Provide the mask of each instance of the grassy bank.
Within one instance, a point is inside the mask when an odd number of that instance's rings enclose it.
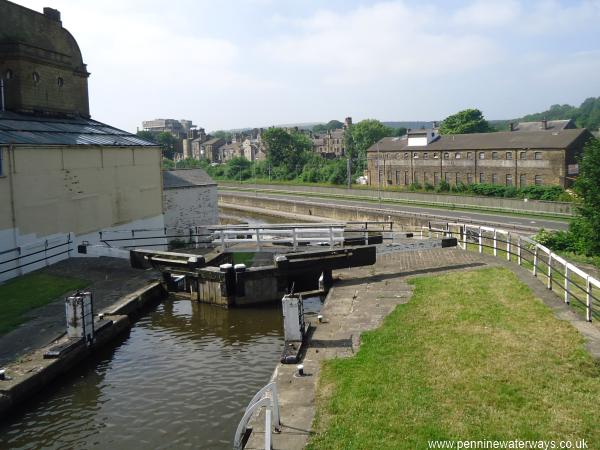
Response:
[[[45,305],[63,294],[83,288],[90,283],[83,280],[38,273],[33,273],[13,279],[0,286],[0,335],[7,333],[26,320],[26,314],[35,308]]]
[[[384,322],[381,328],[363,335],[361,349],[354,358],[330,360],[325,363],[320,382],[315,423],[316,434],[309,444],[309,449],[427,449],[429,440],[553,440],[587,439],[591,449],[600,446],[600,429],[596,426],[600,412],[600,366],[584,351],[582,339],[572,326],[556,319],[551,311],[532,295],[531,291],[508,270],[494,268],[449,275],[414,279],[415,291],[409,303],[398,307]]]

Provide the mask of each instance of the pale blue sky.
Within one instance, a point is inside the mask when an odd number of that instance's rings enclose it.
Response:
[[[209,130],[341,119],[350,115],[357,121],[368,117],[383,120],[435,120],[467,107],[479,107],[489,119],[511,118],[542,110],[555,103],[578,104],[587,97],[600,95],[600,0],[478,0],[415,1],[303,0],[118,0],[15,0],[20,4],[39,11],[46,5],[61,10],[63,24],[78,40],[90,73],[90,96],[92,115],[97,119],[134,132],[145,118],[187,118]]]

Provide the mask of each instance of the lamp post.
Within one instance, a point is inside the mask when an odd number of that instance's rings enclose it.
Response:
[[[378,190],[378,201],[380,208],[381,206],[381,183],[380,162],[379,142],[379,140],[376,144],[377,156],[377,172],[378,184],[377,182]]]

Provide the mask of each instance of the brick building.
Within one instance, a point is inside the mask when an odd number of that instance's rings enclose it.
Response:
[[[562,128],[537,131],[504,132],[451,135],[438,135],[435,130],[410,130],[405,138],[389,137],[382,139],[367,150],[369,185],[407,186],[413,183],[438,185],[443,179],[452,185],[459,184],[486,183],[523,187],[529,185],[550,185],[569,186],[577,173],[576,158],[583,150],[584,145],[592,136],[586,129],[566,129]]]

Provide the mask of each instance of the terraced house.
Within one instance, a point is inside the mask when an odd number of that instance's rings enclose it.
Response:
[[[558,185],[565,188],[571,185],[578,172],[576,157],[582,153],[584,145],[593,136],[585,129],[548,128],[530,127],[535,131],[526,131],[513,126],[514,131],[451,135],[438,135],[436,131],[430,129],[410,130],[404,138],[394,137],[383,138],[367,150],[369,184],[384,186],[408,186],[414,183],[437,185],[443,180],[452,185],[460,184],[485,183],[521,187],[529,185]]]

